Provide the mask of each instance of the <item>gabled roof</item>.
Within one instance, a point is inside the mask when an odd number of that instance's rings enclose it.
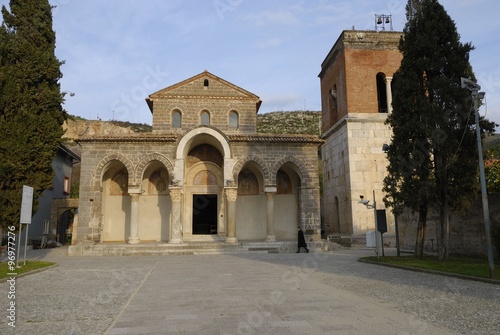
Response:
[[[167,87],[149,95],[149,96],[146,100],[151,110],[152,105],[151,103],[153,99],[170,98],[194,97],[207,98],[227,98],[242,100],[255,100],[260,106],[260,98],[256,95],[217,76],[205,70],[205,71],[171,86]],[[204,79],[208,79],[211,87],[205,91],[202,86],[194,87],[194,83],[197,82],[203,83]],[[210,89],[215,85],[221,85],[229,89],[224,90],[216,89]],[[223,91],[224,94],[216,93]]]

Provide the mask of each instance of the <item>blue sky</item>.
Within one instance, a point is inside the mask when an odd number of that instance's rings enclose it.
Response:
[[[151,124],[151,114],[144,100],[149,94],[195,75],[206,70],[259,96],[263,102],[260,113],[287,110],[321,110],[318,73],[321,63],[341,32],[346,29],[373,30],[375,26],[375,14],[392,15],[393,29],[401,31],[404,25],[406,0],[301,0],[50,0],[56,7],[53,11],[53,27],[57,35],[57,57],[65,62],[61,69],[64,76],[61,82],[62,90],[75,93],[73,97],[68,96],[64,107],[69,113],[90,119],[119,120]],[[479,110],[481,114],[500,124],[500,5],[499,0],[443,0],[440,1],[456,24],[462,42],[471,42],[476,48],[471,54],[471,63],[479,83],[486,94],[486,105]],[[8,0],[0,0],[0,4],[8,6]]]

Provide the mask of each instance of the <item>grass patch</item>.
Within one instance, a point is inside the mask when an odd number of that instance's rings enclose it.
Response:
[[[10,269],[8,262],[0,262],[0,279],[7,278],[9,273],[15,273],[18,275],[30,272],[39,269],[51,266],[57,263],[52,262],[42,261],[33,261],[27,260],[25,265],[23,265],[25,261],[19,262],[19,268],[15,268],[15,263],[14,265],[14,269]]]
[[[395,256],[387,256],[385,257],[365,257],[361,260],[366,260],[371,262],[389,264],[397,266],[404,266],[419,269],[439,271],[449,273],[469,276],[483,278],[489,278],[489,268],[487,259],[464,257],[454,257],[444,261],[440,261],[437,257],[431,256],[427,256],[422,259],[419,259],[412,256],[403,256],[399,257]],[[500,264],[497,260],[495,263],[495,279],[500,280]]]

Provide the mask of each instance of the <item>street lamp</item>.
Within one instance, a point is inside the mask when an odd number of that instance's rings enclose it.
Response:
[[[485,92],[479,92],[481,86],[469,79],[461,77],[461,87],[470,90],[474,106],[476,129],[480,174],[480,178],[482,197],[483,212],[486,240],[486,244],[489,268],[489,275],[492,280],[494,277],[494,267],[493,250],[491,240],[491,234],[488,202],[484,164],[482,153],[482,146],[479,122],[478,104],[478,100],[482,100],[485,96]]]
[[[379,257],[379,242],[378,235],[379,231],[378,227],[377,216],[376,203],[375,196],[375,192],[373,189],[373,205],[369,205],[370,201],[365,199],[363,195],[360,195],[360,200],[358,203],[365,205],[368,209],[374,209],[375,230],[375,235],[376,255],[378,259]],[[382,246],[382,253],[384,257],[384,253],[383,244]]]

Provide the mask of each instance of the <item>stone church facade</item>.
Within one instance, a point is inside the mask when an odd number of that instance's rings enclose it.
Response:
[[[262,101],[257,96],[206,71],[150,95],[146,100],[153,116],[152,133],[85,137],[78,140],[81,147],[81,169],[79,214],[78,223],[73,232],[73,249],[80,245],[118,243],[138,244],[151,242],[176,244],[200,241],[213,241],[234,244],[244,241],[294,241],[297,237],[297,225],[303,226],[310,240],[320,239],[320,192],[318,172],[318,147],[324,142],[316,136],[264,134],[256,132],[257,114]]]
[[[391,111],[392,93],[392,77],[399,67],[403,56],[397,48],[402,32],[384,31],[358,31],[353,30],[342,32],[323,62],[319,76],[321,84],[322,114],[322,131],[325,142],[322,149],[323,185],[323,210],[322,215],[327,235],[342,236],[348,238],[363,236],[369,231],[375,229],[374,211],[359,203],[361,194],[372,204],[376,202],[376,209],[384,209],[382,188],[388,162],[382,148],[384,143],[390,143],[391,131],[384,122]],[[394,218],[388,210],[386,215],[389,234],[394,234]]]

